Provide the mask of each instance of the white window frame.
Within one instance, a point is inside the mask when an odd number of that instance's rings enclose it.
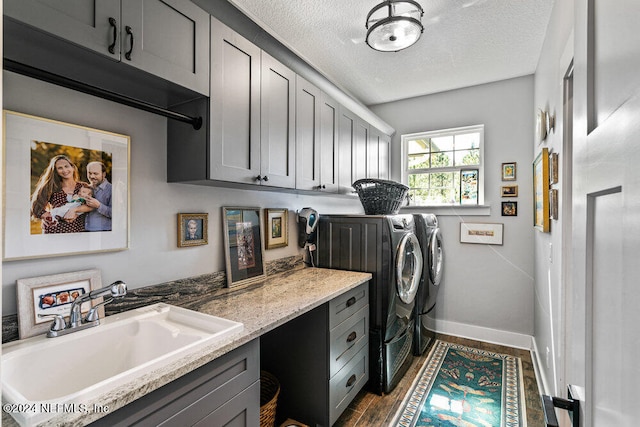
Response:
[[[408,141],[423,138],[430,138],[446,136],[475,132],[479,132],[480,136],[479,141],[479,166],[455,166],[435,169],[435,170],[445,172],[458,171],[473,168],[478,168],[478,205],[461,205],[461,203],[433,205],[434,206],[454,206],[458,207],[473,206],[484,206],[484,124],[430,131],[426,131],[415,133],[401,135],[402,169],[402,175],[401,179],[403,184],[408,185],[409,180],[408,178],[410,174],[426,170],[408,170]],[[419,207],[424,205],[416,205],[412,203],[411,206]]]

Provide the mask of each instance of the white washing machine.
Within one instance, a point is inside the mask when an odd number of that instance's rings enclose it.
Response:
[[[416,232],[423,254],[423,271],[416,297],[415,311],[416,327],[414,331],[414,355],[422,355],[436,336],[430,324],[435,318],[437,293],[441,284],[443,270],[443,253],[442,236],[438,224],[437,217],[433,214],[414,214]]]
[[[413,338],[415,326],[415,298],[423,268],[423,256],[414,229],[413,215],[320,215],[318,227],[317,262],[318,267],[368,272],[372,273],[369,290],[370,300],[370,370],[369,389],[378,393],[388,393],[397,385],[412,361]]]

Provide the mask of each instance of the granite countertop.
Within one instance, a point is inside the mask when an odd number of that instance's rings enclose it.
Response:
[[[184,357],[176,361],[167,367],[150,373],[101,396],[83,402],[88,408],[108,406],[110,413],[166,384],[272,330],[294,318],[307,312],[371,279],[370,273],[314,268],[303,268],[270,276],[258,283],[231,288],[223,288],[211,294],[203,295],[201,301],[197,303],[190,301],[189,308],[204,313],[244,323],[244,330],[222,342],[218,342],[202,349],[198,354]],[[102,417],[106,413],[60,413],[41,426],[83,426]],[[2,418],[2,426],[17,426],[13,418],[3,411]]]

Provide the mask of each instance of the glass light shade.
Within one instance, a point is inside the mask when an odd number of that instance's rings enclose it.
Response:
[[[420,19],[423,14],[423,9],[418,3],[412,0],[386,0],[375,7],[368,13],[366,27],[368,29],[366,40],[367,44],[372,48],[379,51],[392,52],[398,51],[406,48],[414,44],[420,37],[424,28],[421,23]]]

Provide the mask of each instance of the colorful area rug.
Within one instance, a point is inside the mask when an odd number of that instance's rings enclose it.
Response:
[[[526,419],[521,359],[517,357],[478,349],[437,340],[419,375],[407,395],[392,425],[400,427],[526,427]]]

